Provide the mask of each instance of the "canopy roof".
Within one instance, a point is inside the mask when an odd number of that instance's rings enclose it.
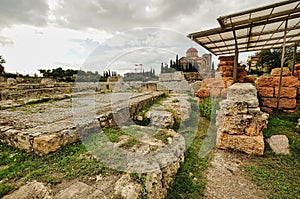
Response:
[[[262,7],[241,12],[225,16],[222,16],[217,19],[221,27],[194,33],[190,33],[188,36],[215,55],[234,54],[237,46],[239,52],[257,51],[265,49],[269,49],[282,48],[284,40],[284,34],[286,30],[286,46],[291,46],[300,41],[300,0],[289,0]]]

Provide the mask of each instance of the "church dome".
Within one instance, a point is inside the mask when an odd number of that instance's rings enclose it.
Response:
[[[193,53],[197,52],[198,54],[198,50],[195,48],[192,47],[190,48],[185,52],[188,53]]]
[[[193,48],[189,48],[186,52],[186,56],[187,58],[198,57],[198,50],[197,49],[192,47]]]

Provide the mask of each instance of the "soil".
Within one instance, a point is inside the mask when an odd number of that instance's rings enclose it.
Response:
[[[243,170],[243,166],[249,163],[248,159],[248,155],[240,153],[221,151],[223,150],[217,150],[215,151],[206,175],[207,179],[207,184],[206,189],[205,198],[210,199],[260,199],[267,198],[263,192],[255,185],[250,181],[247,175],[245,170]]]

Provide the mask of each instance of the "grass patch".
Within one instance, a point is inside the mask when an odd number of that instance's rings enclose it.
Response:
[[[191,145],[185,153],[185,161],[181,165],[176,175],[175,181],[173,183],[171,189],[170,189],[166,198],[169,199],[179,199],[183,198],[194,199],[204,197],[204,193],[205,189],[206,181],[204,174],[204,172],[208,166],[209,162],[209,157],[201,158],[198,155],[205,136],[208,128],[209,121],[205,119],[199,122],[199,128],[196,136]]]
[[[62,182],[64,180],[71,180],[76,178],[82,180],[88,180],[89,177],[100,174],[106,174],[116,172],[107,168],[97,160],[91,157],[83,144],[79,142],[80,143],[71,144],[56,152],[48,155],[44,157],[40,157],[36,155],[28,154],[18,149],[5,145],[7,144],[0,143],[0,165],[5,169],[0,169],[0,194],[6,194],[11,190],[15,189],[14,185],[17,180],[23,182],[35,180],[46,183],[55,184]]]
[[[295,199],[300,198],[300,188],[299,184],[300,180],[300,135],[294,132],[295,127],[297,124],[296,120],[291,120],[292,115],[282,115],[276,116],[270,115],[269,119],[268,128],[263,131],[264,137],[267,138],[273,135],[280,134],[286,135],[289,139],[291,155],[275,155],[267,144],[266,145],[265,155],[262,157],[251,157],[252,165],[245,167],[253,181],[263,190],[267,193],[268,198],[276,198],[280,199],[287,198],[291,198]]]
[[[111,142],[119,142],[119,137],[123,135],[126,135],[126,132],[123,131],[118,129],[106,128],[107,129],[103,129],[103,131],[104,133]]]
[[[165,130],[162,130],[160,131],[153,136],[155,138],[162,141],[164,144],[168,144],[168,138],[169,136],[163,131]]]
[[[139,143],[140,142],[136,139],[138,138],[133,137],[129,137],[131,138],[128,138],[126,142],[120,145],[120,147],[127,149],[128,149]]]
[[[219,108],[219,102],[223,99],[219,98],[215,98],[207,97],[208,98],[204,98],[200,104],[199,102],[199,110],[201,115],[209,120],[211,120],[209,119],[215,120],[216,116],[216,112]]]

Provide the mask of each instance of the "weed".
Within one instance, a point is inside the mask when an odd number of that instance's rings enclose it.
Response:
[[[2,197],[11,191],[17,188],[8,184],[0,184],[0,199]]]
[[[139,143],[140,142],[136,139],[138,138],[133,137],[130,137],[126,142],[120,145],[120,147],[122,147],[126,149],[128,149]]]
[[[160,131],[153,136],[155,138],[162,141],[164,144],[168,144],[168,138],[169,136],[162,130]]]
[[[103,129],[103,131],[104,133],[111,142],[117,142],[119,141],[119,137],[122,135],[126,135],[126,132],[123,131],[118,129],[106,128],[107,129]]]
[[[204,193],[206,182],[204,174],[204,170],[208,167],[209,157],[201,158],[198,155],[201,146],[203,141],[204,136],[208,128],[209,122],[208,120],[203,120],[203,122],[199,124],[199,130],[197,134],[190,147],[185,153],[185,161],[181,165],[177,173],[174,181],[171,188],[168,193],[166,199],[183,198],[190,198],[188,199],[198,198],[205,195]]]
[[[215,120],[216,116],[216,112],[219,108],[219,102],[222,100],[218,98],[213,98],[207,97],[209,98],[204,98],[202,102],[199,105],[199,110],[202,116],[205,117],[210,120],[210,119]]]

